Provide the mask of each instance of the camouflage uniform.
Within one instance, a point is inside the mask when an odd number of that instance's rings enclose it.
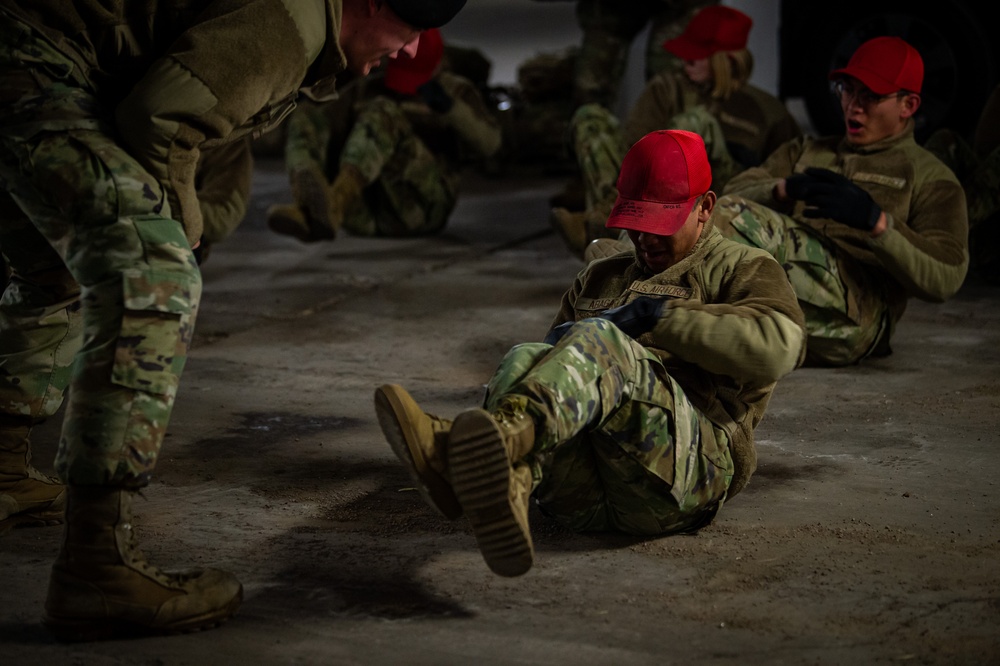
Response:
[[[619,166],[629,147],[648,133],[660,129],[683,129],[702,135],[712,169],[714,190],[721,190],[731,177],[745,168],[759,164],[772,151],[787,141],[802,135],[797,123],[782,102],[754,86],[746,85],[725,100],[712,99],[703,88],[693,85],[684,74],[662,73],[649,82],[623,124],[607,109],[595,104],[582,105],[574,114],[570,125],[569,134],[584,183],[585,206],[594,213],[588,217],[588,238],[616,236],[601,226],[613,206],[617,192],[616,183]]]
[[[267,130],[291,111],[303,85],[315,96],[331,93],[335,76],[346,68],[345,56],[331,35],[339,34],[340,0],[288,3],[277,0],[247,1],[243,11],[227,13],[228,3],[178,0],[135,4],[102,0],[0,0],[0,175],[4,187],[0,239],[13,273],[0,305],[0,440],[9,428],[30,426],[57,412],[67,386],[71,389],[56,461],[56,471],[69,485],[137,488],[147,484],[156,463],[190,342],[201,292],[201,278],[190,248],[204,233],[195,175],[200,149]],[[221,54],[231,48],[231,35],[240,35],[241,57],[238,62]],[[316,24],[316,16],[328,16],[328,25]],[[251,77],[243,65],[255,62]]]
[[[355,206],[346,212],[343,225],[352,234],[367,236],[407,236],[435,233],[444,227],[456,204],[462,168],[472,161],[492,156],[500,148],[501,136],[498,122],[488,111],[477,87],[466,78],[442,71],[436,78],[454,102],[446,113],[435,113],[417,98],[404,98],[373,85],[367,90],[358,89],[351,101],[337,101],[331,109],[313,107],[294,114],[289,124],[286,148],[286,165],[290,172],[306,169],[321,169],[329,181],[346,164],[356,167],[364,179],[363,206]]]
[[[616,117],[606,109],[596,104],[585,104],[574,113],[571,125],[570,136],[584,186],[584,202],[587,210],[596,210],[601,220],[606,220],[617,195],[617,178],[621,163],[630,145],[625,143],[620,130],[620,124]]]
[[[971,144],[952,130],[944,129],[936,132],[925,142],[925,147],[933,153],[954,172],[962,184],[967,198],[969,222],[970,267],[991,282],[1000,282],[1000,86],[997,86],[987,102],[980,116]]]
[[[816,365],[849,365],[872,355],[889,354],[892,334],[911,297],[939,303],[954,295],[962,284],[968,267],[966,204],[964,193],[953,173],[929,152],[915,143],[912,120],[901,134],[864,147],[853,147],[840,137],[796,139],[783,145],[760,166],[745,171],[731,179],[716,207],[715,222],[726,237],[770,251],[784,267],[804,311],[809,334],[807,362]],[[803,217],[803,202],[776,202],[772,193],[777,182],[809,167],[820,167],[841,173],[869,193],[888,218],[889,228],[878,237],[832,220]]]
[[[646,52],[646,81],[662,70],[679,70],[679,60],[662,48],[663,42],[681,34],[692,16],[704,6],[716,4],[719,0],[645,0],[613,3],[606,0],[577,0],[576,16],[583,33],[582,44],[560,52],[537,54],[520,65],[517,72],[518,86],[506,94],[507,109],[498,113],[504,128],[504,166],[560,173],[575,170],[575,157],[568,152],[566,138],[571,116],[580,105],[594,103],[611,110],[616,107],[632,41],[648,24],[650,29]]]
[[[583,35],[579,56],[576,61],[574,83],[577,104],[596,103],[612,110],[616,107],[632,41],[646,26],[651,26],[645,52],[645,77],[647,81],[660,72],[679,69],[679,61],[661,47],[664,42],[680,35],[692,17],[704,6],[717,4],[718,0],[630,0],[625,2],[613,0],[577,0],[576,16]]]
[[[576,106],[573,99],[573,72],[579,48],[570,47],[559,53],[540,53],[522,62],[517,69],[517,86],[495,89],[492,96],[495,108],[493,112],[500,120],[503,136],[499,167],[506,173],[513,171],[530,174],[564,172],[573,168],[573,161],[567,150],[565,137],[569,120]]]
[[[802,136],[801,129],[782,101],[753,85],[745,84],[724,99],[712,98],[708,90],[691,82],[684,73],[667,73],[659,74],[647,84],[630,111],[623,128],[624,141],[630,146],[648,133],[663,128],[686,129],[703,135],[713,173],[713,189],[720,192],[732,176],[746,168],[759,165],[764,159],[785,142]]]
[[[584,269],[564,296],[553,325],[578,321],[554,346],[534,342],[514,347],[505,357],[488,385],[484,408],[494,410],[509,396],[523,396],[535,424],[535,445],[526,460],[532,467],[536,498],[542,510],[574,530],[617,530],[643,536],[696,530],[710,522],[722,505],[745,486],[757,465],[753,436],[777,379],[796,367],[802,358],[804,335],[801,312],[780,266],[767,254],[724,239],[709,221],[689,256],[660,274],[650,274],[631,252],[594,262]],[[635,341],[597,314],[642,295],[661,296],[669,301],[655,328]]]

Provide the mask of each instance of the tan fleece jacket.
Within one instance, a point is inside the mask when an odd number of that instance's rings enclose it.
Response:
[[[728,493],[731,498],[744,487],[757,466],[752,434],[762,417],[777,380],[800,365],[804,359],[806,335],[803,315],[782,267],[766,252],[725,239],[709,220],[689,256],[660,274],[650,274],[632,250],[592,263],[580,273],[564,297],[553,326],[590,317],[646,294],[669,299],[657,326],[637,340],[657,355],[697,408],[728,434],[736,471]]]
[[[853,147],[841,137],[805,138],[788,142],[772,154],[760,167],[748,169],[731,179],[724,189],[725,195],[737,195],[766,205],[816,229],[835,249],[845,275],[851,275],[851,264],[858,263],[871,267],[880,278],[878,287],[884,290],[894,325],[902,316],[908,298],[914,297],[933,302],[942,302],[956,293],[963,283],[969,264],[967,208],[964,190],[952,172],[932,154],[914,142],[912,119],[904,133],[864,147]],[[869,193],[888,217],[889,229],[875,239],[865,232],[832,220],[807,218],[802,215],[803,202],[777,202],[772,191],[779,180],[803,171],[809,167],[821,167],[842,174]],[[857,288],[872,289],[871,285],[860,284]]]
[[[629,146],[651,131],[670,128],[672,117],[697,105],[703,105],[719,123],[730,151],[736,159],[746,166],[759,164],[774,150],[785,142],[802,135],[799,126],[785,105],[774,96],[748,83],[724,100],[712,98],[704,88],[693,85],[683,73],[662,72],[648,82],[630,111],[623,125],[623,138]]]

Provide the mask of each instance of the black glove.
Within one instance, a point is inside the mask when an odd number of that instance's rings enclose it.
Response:
[[[665,300],[646,296],[642,296],[627,304],[605,311],[596,317],[613,322],[621,331],[634,339],[653,328],[660,317]],[[554,327],[546,336],[543,342],[554,346],[569,330],[577,321],[568,321]]]
[[[805,171],[806,181],[797,181],[795,175],[786,181],[786,190],[791,197],[803,199],[808,206],[803,212],[804,216],[810,218],[828,218],[860,230],[870,231],[877,223],[882,211],[867,192],[843,176],[826,169],[811,167]],[[792,190],[801,191],[802,196],[792,196]],[[795,181],[789,189],[789,181]]]
[[[453,107],[453,100],[436,79],[432,79],[417,88],[417,92],[420,97],[429,108],[438,113],[446,113]]]
[[[645,296],[641,296],[622,306],[608,310],[597,316],[613,323],[624,333],[634,339],[653,329],[660,317],[664,304],[664,299]]]
[[[568,321],[554,327],[546,336],[543,341],[545,344],[555,345],[569,330],[576,322],[574,321]]]
[[[816,181],[814,178],[804,173],[797,173],[785,179],[785,190],[788,197],[797,200],[807,200],[812,186]]]

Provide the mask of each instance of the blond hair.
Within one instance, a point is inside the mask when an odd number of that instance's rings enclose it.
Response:
[[[709,63],[713,79],[713,86],[710,94],[713,98],[723,100],[728,99],[731,94],[744,86],[750,78],[753,68],[753,56],[746,48],[735,51],[719,51],[709,56]]]

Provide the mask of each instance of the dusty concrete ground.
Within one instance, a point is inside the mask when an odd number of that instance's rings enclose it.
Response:
[[[230,241],[215,248],[204,268],[205,294],[195,342],[155,480],[137,506],[137,531],[146,554],[160,566],[211,565],[234,571],[245,584],[246,600],[239,614],[220,629],[186,636],[74,645],[56,644],[39,623],[48,571],[58,545],[60,528],[21,529],[0,538],[2,664],[601,664],[832,664],[859,663],[1000,664],[1000,461],[997,429],[1000,404],[1000,289],[971,282],[947,305],[913,304],[902,323],[892,356],[842,370],[799,369],[780,383],[758,433],[760,467],[748,487],[700,534],[648,540],[566,533],[534,511],[537,563],[525,577],[504,580],[488,571],[464,522],[447,523],[423,505],[378,430],[371,393],[383,381],[406,385],[427,410],[447,416],[478,403],[482,386],[509,345],[543,336],[561,294],[580,266],[547,229],[547,197],[561,186],[558,179],[489,181],[472,175],[450,227],[439,237],[408,240],[341,238],[328,244],[306,246],[270,233],[262,222],[265,206],[288,195],[280,164],[264,161],[258,168],[251,215]],[[51,462],[59,423],[49,422],[35,439],[38,463]]]

